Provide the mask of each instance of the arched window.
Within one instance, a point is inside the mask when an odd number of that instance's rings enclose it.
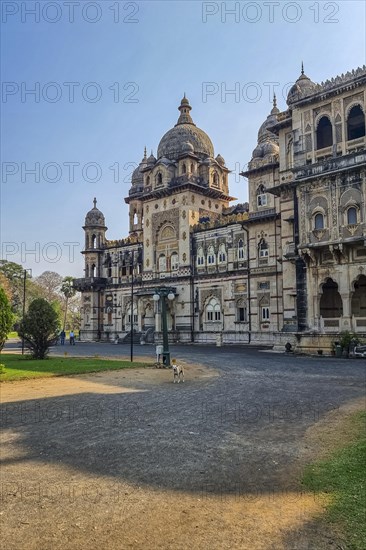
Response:
[[[213,175],[213,185],[218,186],[219,184],[219,178],[217,172],[214,172]]]
[[[269,296],[263,296],[263,297],[260,301],[260,318],[261,322],[265,322],[263,323],[269,322],[270,318],[270,300]]]
[[[215,264],[215,260],[216,261],[214,248],[211,244],[208,249],[207,261],[208,265],[212,265]]]
[[[265,322],[270,320],[270,310],[268,306],[262,306],[261,309],[261,319],[264,323]]]
[[[163,183],[163,180],[161,172],[160,171],[157,175],[157,184],[160,185]]]
[[[197,252],[197,266],[204,266],[204,257],[203,248],[201,247],[200,246]]]
[[[190,168],[191,173],[194,173],[194,165],[195,164],[191,163]]]
[[[237,252],[238,260],[243,260],[244,258],[244,244],[242,239],[239,239],[238,244]]]
[[[187,170],[186,168],[186,164],[184,163],[183,162],[182,169],[182,173],[185,174],[186,174]]]
[[[223,244],[221,244],[219,248],[219,262],[222,263],[226,262],[226,252],[225,245]]]
[[[314,218],[314,228],[315,230],[319,230],[324,229],[324,218],[323,214],[319,213],[317,213]]]
[[[290,138],[287,147],[286,152],[286,156],[287,168],[290,169],[293,167],[293,140],[294,139]]]
[[[338,284],[329,277],[322,286],[322,295],[320,299],[320,315],[324,318],[340,318],[343,314],[343,306],[342,299],[338,291]]]
[[[147,176],[146,180],[146,184],[147,186],[150,185],[150,176]]]
[[[347,211],[347,224],[349,225],[353,225],[357,224],[357,211],[355,207],[349,207]]]
[[[237,302],[236,315],[237,322],[247,322],[247,306],[245,301],[244,300],[240,300]]]
[[[175,270],[174,271],[178,269],[178,254],[175,252],[174,251],[171,255],[170,260],[171,266],[171,270]]]
[[[365,136],[365,116],[360,106],[356,105],[352,107],[349,113],[347,121],[347,130],[348,140],[353,140]]]
[[[352,296],[351,305],[351,313],[356,317],[361,317],[366,318],[366,275],[360,275],[357,280],[354,284],[354,292]]]
[[[94,278],[96,277],[96,265],[94,264],[92,264],[91,269],[91,277]]]
[[[94,249],[96,249],[97,246],[96,245],[97,241],[96,236],[94,233],[91,238],[92,244],[92,246],[90,246]]]
[[[135,226],[138,222],[138,219],[137,214],[135,209],[133,219],[133,223]]]
[[[267,196],[265,188],[263,184],[262,184],[258,187],[257,192],[257,206],[260,207],[267,206]]]
[[[259,257],[262,258],[268,258],[269,254],[269,250],[267,242],[263,239],[262,239],[259,245]]]
[[[206,307],[206,317],[207,321],[221,321],[221,309],[220,304],[217,298],[213,297],[209,301]]]
[[[164,254],[161,254],[159,257],[159,263],[158,268],[159,272],[165,272],[167,268],[166,257]]]
[[[323,116],[320,120],[318,124],[316,133],[317,141],[317,150],[322,149],[331,146],[333,143],[332,128],[332,124],[327,116]]]

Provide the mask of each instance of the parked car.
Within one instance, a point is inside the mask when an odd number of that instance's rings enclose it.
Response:
[[[366,359],[366,345],[359,345],[354,348],[354,356],[359,357],[365,357]]]

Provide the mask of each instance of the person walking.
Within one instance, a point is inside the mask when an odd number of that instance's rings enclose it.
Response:
[[[60,344],[63,345],[65,344],[65,340],[66,334],[64,329],[63,329],[60,334]]]
[[[73,330],[71,330],[70,333],[70,345],[75,345],[75,335]]]

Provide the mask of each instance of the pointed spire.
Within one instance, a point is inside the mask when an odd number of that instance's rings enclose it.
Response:
[[[304,75],[304,64],[302,60],[301,71],[301,75]]]
[[[181,114],[180,115],[176,125],[183,124],[190,124],[194,125],[193,121],[190,114],[191,107],[185,93],[184,92],[184,96],[182,99],[179,107],[178,108]]]
[[[144,151],[144,155],[143,159],[145,160],[147,157],[147,149],[145,144]]]
[[[94,208],[96,208],[97,200],[94,196],[93,205],[94,203]]]
[[[273,107],[271,111],[271,115],[276,114],[278,114],[280,112],[277,106],[277,100],[276,95],[274,92],[273,99]]]

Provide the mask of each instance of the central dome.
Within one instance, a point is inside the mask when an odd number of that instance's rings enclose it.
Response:
[[[208,135],[194,124],[189,112],[191,109],[188,99],[184,96],[178,109],[181,113],[179,118],[177,124],[164,135],[161,140],[158,147],[157,158],[166,157],[171,160],[176,160],[181,154],[193,153],[200,157],[214,157],[214,147]]]

